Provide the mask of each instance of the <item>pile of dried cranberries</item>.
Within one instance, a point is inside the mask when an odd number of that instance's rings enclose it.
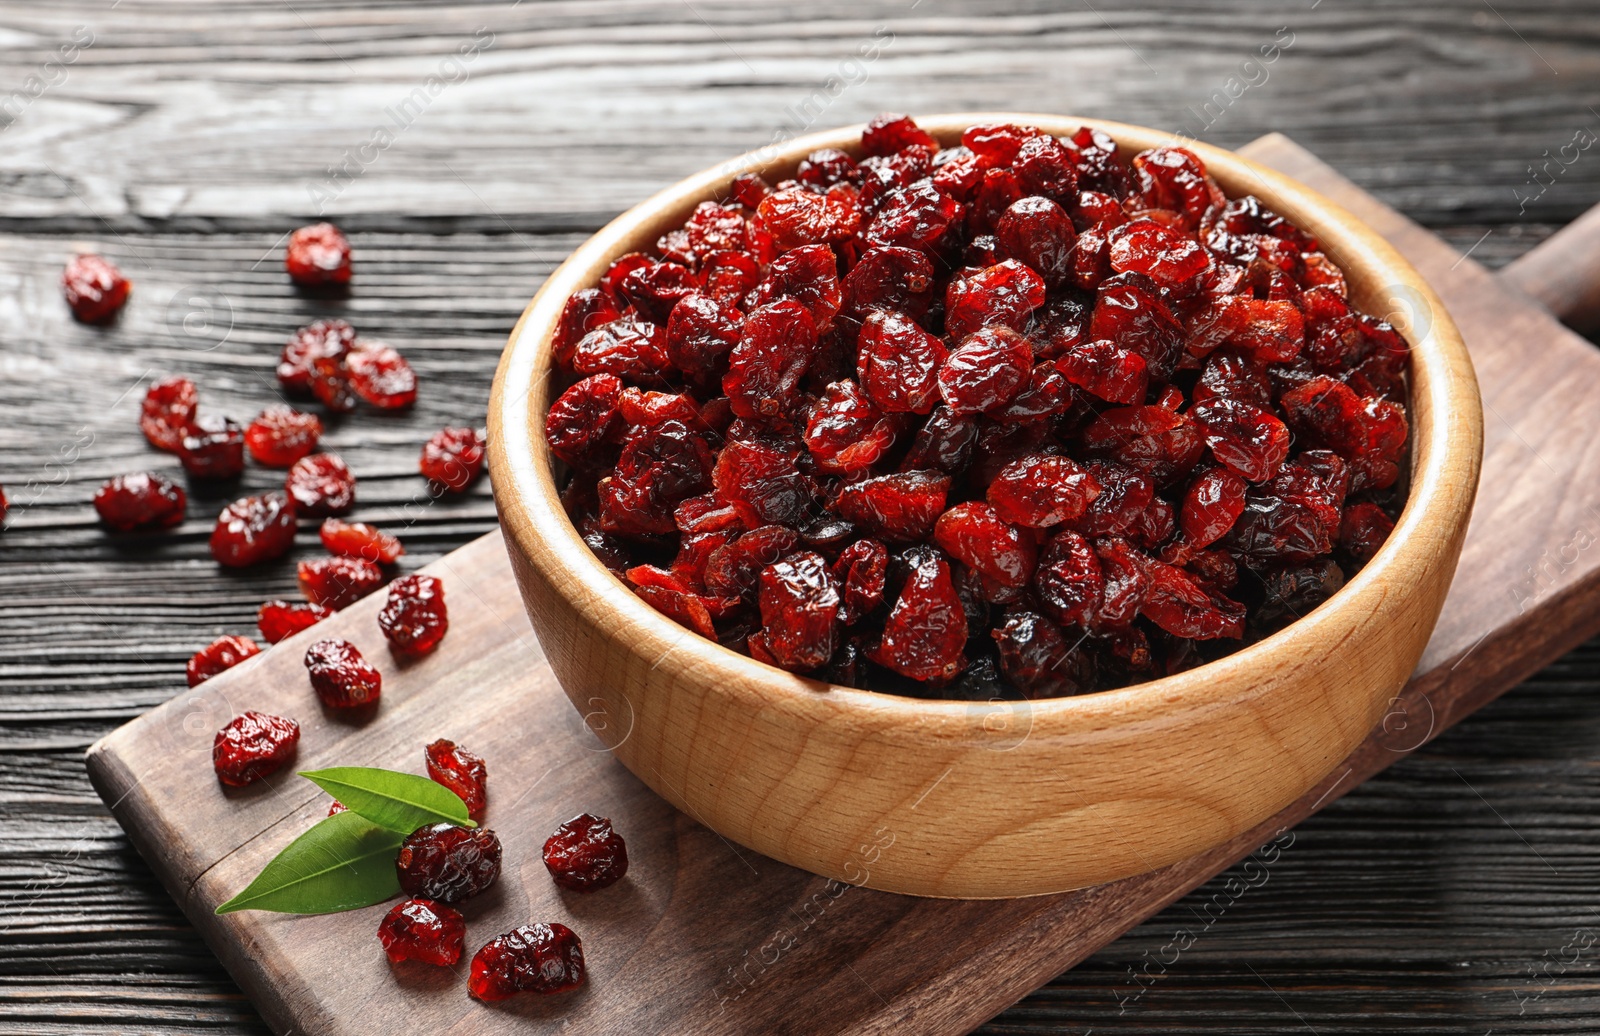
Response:
[[[655,608],[708,638],[782,668],[869,689],[951,698],[1051,697],[1125,685],[1193,667],[1281,627],[1327,598],[1382,545],[1405,498],[1407,341],[1392,327],[1351,307],[1343,274],[1313,238],[1250,196],[1228,199],[1192,152],[1162,146],[1121,162],[1109,137],[1088,127],[1064,139],[1021,125],[975,125],[945,149],[906,116],[882,115],[866,127],[859,159],[833,149],[814,152],[776,186],[748,172],[657,242],[658,255],[628,254],[568,301],[552,344],[563,391],[548,410],[546,440],[567,469],[562,500],[593,552]]]

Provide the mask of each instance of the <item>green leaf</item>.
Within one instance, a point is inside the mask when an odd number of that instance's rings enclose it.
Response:
[[[249,909],[298,914],[321,914],[353,909],[380,902],[400,892],[395,863],[396,853],[405,835],[385,829],[351,811],[327,817],[293,841],[263,868],[259,875],[241,892],[215,909],[217,915]]]
[[[478,826],[470,819],[465,803],[453,792],[426,777],[372,767],[337,767],[301,774],[345,805],[347,809],[388,830],[408,834],[424,826],[445,822],[467,827]]]

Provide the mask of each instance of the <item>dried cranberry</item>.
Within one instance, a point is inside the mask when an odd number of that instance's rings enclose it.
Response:
[[[481,820],[486,807],[487,766],[481,758],[449,740],[439,739],[425,747],[425,760],[428,777],[457,795],[466,806],[470,817],[475,820]]]
[[[486,943],[474,956],[468,981],[469,994],[475,999],[486,1002],[503,1000],[524,992],[547,995],[569,991],[583,984],[586,976],[582,945],[577,936],[564,925],[552,922],[523,925]]]
[[[396,904],[379,923],[378,936],[387,957],[393,963],[412,961],[441,966],[454,966],[460,961],[465,949],[466,923],[460,912],[439,902],[422,898],[411,898]]]
[[[885,245],[912,248],[932,253],[939,250],[954,227],[958,226],[964,214],[962,203],[942,193],[929,182],[924,181],[892,192],[885,200],[865,232],[865,240],[872,245]]]
[[[835,473],[849,473],[865,469],[876,463],[895,442],[895,429],[854,381],[833,382],[813,407],[805,428],[805,442],[818,467],[824,471]]]
[[[1083,653],[1075,649],[1059,629],[1042,616],[1026,610],[1009,613],[1003,623],[990,632],[995,641],[1001,668],[1006,678],[1032,699],[1066,696],[1085,692],[1091,689],[1093,673]]]
[[[818,341],[815,325],[808,310],[794,298],[782,298],[753,310],[746,320],[740,340],[731,352],[728,371],[723,380],[723,387],[735,414],[743,418],[764,419],[778,418],[791,411],[798,400],[797,393],[800,381],[816,353]]]
[[[300,561],[298,565],[298,580],[301,591],[310,602],[338,611],[383,585],[383,572],[375,563],[361,558],[337,556]]]
[[[324,222],[298,228],[290,236],[285,257],[286,271],[295,283],[308,286],[349,283],[351,276],[351,248],[348,240],[339,228],[330,223]]]
[[[323,430],[322,422],[316,415],[303,413],[285,405],[279,404],[267,407],[246,429],[245,442],[250,454],[257,462],[270,467],[288,467],[315,450]]]
[[[62,275],[63,294],[76,319],[85,323],[102,323],[111,319],[124,305],[129,295],[130,283],[115,265],[97,254],[79,254],[69,261]]]
[[[320,529],[320,538],[325,548],[335,555],[362,559],[382,564],[391,564],[405,553],[400,540],[367,523],[349,523],[331,517],[324,520]]]
[[[971,334],[944,361],[938,373],[939,391],[946,405],[958,413],[982,412],[1000,407],[1012,401],[1027,383],[1032,369],[1033,353],[1026,340],[1007,327],[989,327]]]
[[[193,687],[218,674],[237,665],[260,652],[259,646],[248,637],[225,635],[217,639],[194,654],[187,663],[186,670],[188,686]]]
[[[399,409],[411,406],[415,402],[417,391],[417,377],[406,359],[393,347],[380,343],[362,343],[346,355],[345,362],[349,385],[355,393],[368,403],[383,409]]]
[[[200,418],[190,424],[182,437],[178,450],[179,458],[186,472],[194,478],[211,479],[229,479],[238,477],[244,469],[245,437],[243,429],[231,419],[215,416]]]
[[[159,449],[175,453],[180,450],[184,436],[195,419],[198,405],[198,392],[192,380],[181,377],[169,377],[151,386],[142,401],[140,427],[148,441]]]
[[[986,329],[1007,328],[1020,333],[1025,328],[1030,314],[1045,302],[1046,284],[1035,271],[1013,259],[1009,259],[965,277],[959,277],[951,281],[946,294],[946,332],[956,340]]]
[[[1147,276],[1158,285],[1171,288],[1182,286],[1198,277],[1210,265],[1210,258],[1198,242],[1187,234],[1147,218],[1140,218],[1112,229],[1108,237],[1110,266],[1117,273],[1134,272]]]
[[[390,584],[387,598],[378,618],[380,628],[393,649],[406,654],[420,654],[433,651],[448,630],[448,618],[442,581],[426,574],[409,574],[396,579]]]
[[[220,513],[209,540],[210,551],[217,562],[230,567],[242,567],[277,558],[287,552],[293,544],[296,526],[294,505],[287,495],[275,492],[238,499],[230,504]]]
[[[218,732],[214,740],[212,755],[214,769],[224,785],[242,787],[275,773],[293,758],[300,735],[299,725],[292,720],[268,714],[251,711],[236,717]]]
[[[1358,562],[1365,563],[1374,556],[1393,530],[1394,523],[1379,505],[1369,502],[1351,504],[1342,517],[1339,545]]]
[[[730,193],[734,201],[754,210],[770,191],[770,187],[758,173],[744,172],[735,177],[730,185]]]
[[[938,471],[907,471],[864,480],[845,487],[836,499],[836,508],[846,519],[872,530],[889,540],[913,541],[925,538],[944,509],[951,482],[950,476]]]
[[[720,498],[728,502],[746,525],[752,528],[767,524],[794,525],[812,500],[796,463],[800,450],[764,442],[730,439],[717,458],[713,474],[713,483]]]
[[[1039,454],[1028,454],[1007,464],[990,484],[986,496],[1000,520],[1035,528],[1043,528],[1073,521],[1080,517],[1100,494],[1101,488],[1095,477],[1069,458]]]
[[[840,597],[825,560],[814,552],[801,552],[768,566],[761,573],[759,602],[765,646],[778,666],[796,672],[816,670],[831,658],[838,644]]]
[[[800,536],[793,529],[779,525],[769,525],[753,529],[711,551],[706,563],[704,581],[707,591],[715,596],[736,597],[756,590],[760,572],[795,548]]]
[[[336,454],[322,453],[308,456],[294,463],[288,472],[285,489],[294,501],[297,512],[305,517],[322,517],[347,513],[354,505],[356,478]]]
[[[868,315],[860,333],[857,372],[861,387],[872,402],[885,413],[929,413],[938,401],[940,372],[949,355],[943,343],[903,314],[878,311]]]
[[[482,434],[474,428],[447,427],[434,434],[423,447],[419,466],[422,475],[435,485],[452,492],[462,492],[477,478],[484,466],[485,446]]]
[[[334,613],[330,609],[318,604],[307,602],[292,602],[281,600],[274,600],[263,603],[258,610],[258,626],[265,640],[270,644],[275,644],[314,625]]]
[[[1275,475],[1288,456],[1290,445],[1289,431],[1283,422],[1269,412],[1250,403],[1228,398],[1219,398],[1191,409],[1191,415],[1204,430],[1205,441],[1217,461],[1250,481],[1263,481]]]
[[[907,578],[885,623],[881,641],[869,654],[875,662],[918,681],[947,680],[958,674],[967,662],[962,652],[968,636],[967,615],[953,585],[948,563],[932,557],[915,566]]]
[[[284,345],[276,372],[278,380],[285,388],[298,393],[308,394],[313,391],[314,363],[319,359],[337,368],[354,344],[356,336],[353,327],[345,321],[336,319],[316,321],[297,330]]]
[[[633,431],[624,445],[613,474],[601,480],[599,487],[601,524],[605,530],[632,537],[671,533],[675,528],[673,511],[683,500],[705,491],[710,486],[713,456],[703,436],[679,421],[670,421]]]
[[[613,374],[595,374],[571,386],[551,405],[546,418],[545,433],[552,452],[563,461],[577,468],[599,468],[605,466],[608,459],[604,445],[617,429],[620,417],[619,400],[623,387],[623,381]]]
[[[502,849],[500,841],[492,830],[482,828],[470,829],[443,822],[419,828],[406,838],[399,849],[396,865],[400,886],[408,895],[455,903],[486,891],[500,876]]]
[[[558,886],[577,892],[593,892],[616,883],[627,873],[628,858],[625,840],[615,832],[609,819],[585,813],[563,823],[545,843],[543,849],[543,861]]]
[[[933,529],[933,540],[943,550],[981,576],[988,586],[1017,590],[1027,585],[1033,573],[1036,557],[1034,539],[1021,529],[1003,519],[995,508],[985,503],[970,501],[954,506],[941,515]]]
[[[855,236],[861,225],[860,215],[855,206],[837,198],[816,193],[803,187],[797,186],[772,192],[762,199],[757,208],[757,217],[762,228],[772,236],[773,245],[779,253],[805,245],[828,243],[846,240]]]
[[[111,478],[94,495],[93,504],[102,522],[111,529],[123,531],[141,527],[167,528],[180,524],[185,517],[187,497],[183,489],[164,477],[151,473],[139,473]]]
[[[347,640],[325,639],[314,643],[308,648],[304,660],[313,689],[325,706],[331,709],[352,709],[374,705],[381,697],[382,675],[364,659],[357,648]]]
[[[932,136],[920,128],[909,115],[895,113],[882,113],[875,117],[866,125],[861,136],[862,149],[868,155],[891,155],[909,146],[918,145],[937,151],[939,145]]]

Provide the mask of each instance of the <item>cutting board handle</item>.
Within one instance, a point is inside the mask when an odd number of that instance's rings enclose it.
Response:
[[[1574,330],[1585,332],[1600,330],[1600,203],[1499,272],[1499,277],[1538,301]]]

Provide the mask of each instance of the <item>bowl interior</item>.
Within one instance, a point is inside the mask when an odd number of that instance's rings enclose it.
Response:
[[[904,736],[919,742],[968,738],[983,721],[966,702],[919,699],[823,683],[775,669],[696,637],[637,598],[590,553],[559,504],[542,427],[551,392],[549,337],[569,293],[594,284],[611,261],[632,251],[651,251],[660,234],[681,224],[699,201],[726,196],[726,184],[740,172],[757,171],[771,182],[788,177],[804,154],[825,146],[858,153],[859,125],[813,135],[747,154],[690,177],[622,215],[579,248],[549,279],[522,316],[502,360],[490,413],[492,469],[503,522],[516,550],[539,557],[556,588],[588,614],[620,616],[636,631],[644,651],[690,651],[705,677],[733,696],[760,694],[750,705],[805,710],[822,723],[842,715],[891,737]],[[1101,129],[1117,141],[1124,157],[1155,146],[1179,144],[1197,153],[1230,197],[1251,194],[1316,237],[1347,277],[1351,301],[1368,313],[1387,318],[1405,334],[1413,349],[1408,417],[1411,423],[1410,493],[1392,535],[1372,560],[1320,607],[1270,637],[1192,670],[1124,688],[1029,703],[1031,729],[1090,729],[1134,722],[1149,709],[1204,700],[1220,676],[1264,666],[1290,666],[1317,642],[1326,618],[1384,578],[1419,530],[1464,529],[1475,483],[1477,460],[1473,435],[1450,436],[1452,420],[1469,429],[1481,421],[1471,368],[1458,332],[1432,290],[1392,248],[1331,201],[1276,172],[1225,151],[1140,127],[1077,117],[1011,113],[968,113],[917,118],[945,146],[959,142],[963,128],[982,122],[1019,121],[1065,137],[1085,125]]]

